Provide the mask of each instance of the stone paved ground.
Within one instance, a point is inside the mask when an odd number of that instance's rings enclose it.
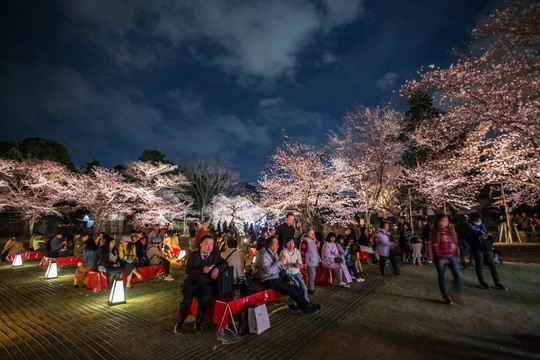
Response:
[[[436,286],[436,276],[433,268],[404,266],[401,277],[377,276],[375,266],[365,266],[369,281],[353,285],[350,289],[332,288],[318,288],[313,300],[323,304],[323,310],[314,315],[300,316],[287,310],[283,301],[277,301],[269,305],[271,328],[260,336],[246,335],[237,344],[223,345],[216,339],[213,324],[206,324],[204,334],[196,337],[187,323],[184,328],[185,335],[172,335],[171,330],[176,316],[181,269],[176,264],[172,271],[178,279],[172,282],[153,280],[143,281],[127,292],[127,304],[108,307],[106,292],[97,293],[84,289],[71,287],[74,267],[61,267],[59,279],[43,280],[44,269],[39,269],[36,262],[26,262],[23,268],[14,269],[8,264],[0,264],[0,359],[275,359],[452,358],[455,353],[461,358],[496,358],[539,359],[540,328],[538,295],[540,291],[539,265],[506,264],[501,275],[511,288],[509,292],[482,291],[476,287],[473,271],[464,272],[469,305],[466,309],[441,305]]]
[[[36,262],[27,261],[22,268],[13,268],[8,264],[0,265],[0,345],[0,359],[131,359],[135,358],[154,359],[287,359],[298,357],[304,348],[324,336],[350,315],[351,309],[361,306],[384,283],[385,278],[372,276],[369,282],[354,285],[349,289],[329,289],[320,288],[312,298],[314,302],[324,303],[324,310],[316,314],[304,316],[289,312],[283,301],[277,301],[269,305],[272,327],[261,336],[245,335],[237,344],[223,345],[217,341],[212,324],[206,324],[204,336],[192,335],[190,324],[185,324],[184,335],[172,335],[171,330],[176,315],[180,278],[171,283],[158,280],[143,281],[127,292],[127,304],[108,307],[107,302],[107,292],[95,293],[86,289],[75,289],[71,286],[74,267],[67,266],[60,269],[59,279],[43,280],[44,269],[39,269]],[[180,268],[174,268],[173,273],[180,273]]]

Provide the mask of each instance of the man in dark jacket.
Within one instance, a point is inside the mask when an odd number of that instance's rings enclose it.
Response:
[[[204,314],[210,297],[212,292],[211,285],[211,279],[217,279],[219,272],[224,270],[228,265],[218,252],[213,251],[214,239],[209,235],[204,235],[201,240],[200,249],[189,254],[186,266],[186,271],[187,277],[184,282],[182,293],[183,293],[183,298],[179,306],[178,319],[173,331],[176,334],[180,334],[185,320],[192,304],[192,299],[196,296],[198,304],[195,325],[195,333],[198,334],[202,333],[202,323]]]
[[[489,289],[489,285],[485,282],[482,269],[485,260],[486,265],[489,267],[496,289],[507,290],[507,288],[503,286],[499,279],[498,273],[495,264],[492,249],[492,245],[493,239],[482,222],[481,217],[479,213],[474,213],[470,215],[470,222],[467,229],[466,236],[471,248],[474,257],[476,274],[481,286],[486,289]]]
[[[286,215],[285,219],[285,223],[281,224],[277,229],[276,235],[278,239],[279,244],[279,248],[278,253],[282,250],[285,244],[286,239],[287,239],[294,236],[295,229],[293,225],[294,223],[294,214],[290,212]]]

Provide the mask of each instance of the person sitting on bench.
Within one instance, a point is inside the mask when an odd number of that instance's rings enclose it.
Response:
[[[213,251],[214,241],[213,237],[209,235],[205,235],[201,238],[200,249],[190,253],[186,265],[186,272],[187,276],[184,282],[182,291],[183,297],[179,307],[178,319],[173,331],[174,334],[181,334],[184,321],[187,316],[191,306],[193,298],[196,297],[198,304],[195,323],[195,333],[198,334],[202,333],[202,323],[204,314],[209,300],[212,293],[211,280],[217,279],[219,272],[225,270],[228,266],[227,261],[220,256],[219,252]]]
[[[283,265],[286,261],[285,254],[278,258],[279,242],[277,236],[271,236],[266,239],[265,246],[258,254],[256,260],[257,275],[263,282],[264,289],[273,289],[285,295],[289,295],[294,301],[299,309],[305,313],[312,313],[321,309],[321,305],[312,303],[307,301],[302,290],[287,273]]]

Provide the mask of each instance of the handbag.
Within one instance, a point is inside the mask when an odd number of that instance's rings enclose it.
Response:
[[[250,333],[259,334],[270,328],[270,324],[269,317],[267,309],[266,304],[261,304],[260,300],[257,299],[254,304],[255,306],[248,309],[248,317],[249,329]]]
[[[335,263],[341,263],[343,262],[343,258],[341,257],[335,257],[334,259]]]

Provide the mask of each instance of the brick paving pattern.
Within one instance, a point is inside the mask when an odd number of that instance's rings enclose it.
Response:
[[[292,359],[300,357],[303,348],[323,338],[352,312],[374,295],[379,287],[390,278],[375,275],[374,267],[366,266],[369,280],[360,284],[354,283],[350,289],[334,288],[318,288],[312,300],[323,305],[323,310],[315,314],[302,316],[290,311],[283,306],[269,305],[269,311],[276,310],[270,315],[271,328],[259,336],[251,335],[242,336],[240,342],[228,345],[210,345],[200,337],[190,334],[188,324],[183,328],[188,330],[183,336],[171,334],[172,323],[166,328],[148,321],[123,309],[122,305],[109,307],[106,301],[95,301],[96,297],[102,300],[106,297],[105,293],[95,294],[88,290],[75,292],[69,281],[55,282],[43,279],[39,274],[44,273],[44,269],[38,269],[36,265],[26,265],[22,268],[14,269],[8,264],[0,265],[0,359],[201,359]],[[206,324],[205,333],[212,332],[211,324]],[[66,268],[66,273],[73,271]]]

